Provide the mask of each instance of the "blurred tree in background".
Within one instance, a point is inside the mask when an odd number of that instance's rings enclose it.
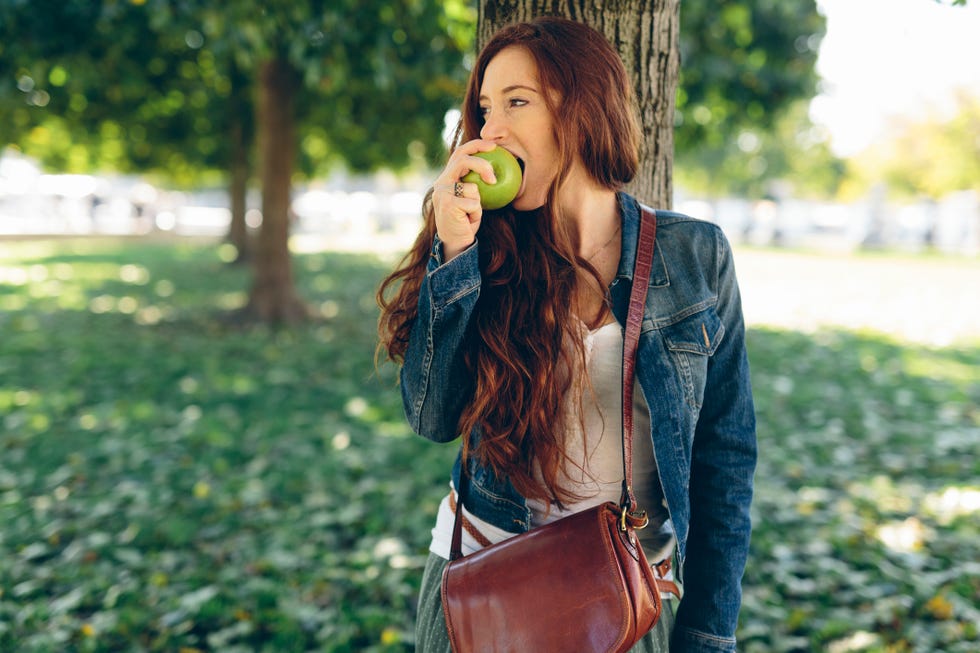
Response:
[[[161,182],[186,187],[209,186],[229,178],[233,219],[232,241],[243,251],[247,248],[244,230],[244,200],[249,171],[249,155],[254,127],[250,80],[231,58],[204,46],[203,34],[187,21],[181,21],[162,4],[155,11],[139,2],[56,2],[40,0],[31,4],[6,0],[0,3],[0,107],[10,119],[0,124],[1,142],[15,144],[50,169],[80,173],[109,170],[131,173],[150,173]]]
[[[693,190],[713,194],[735,194],[758,197],[765,194],[773,180],[791,178],[799,192],[825,194],[834,193],[844,167],[829,151],[829,135],[811,125],[807,113],[808,102],[817,94],[819,79],[815,68],[819,47],[826,30],[826,20],[819,12],[815,0],[768,0],[729,2],[722,6],[697,0],[681,1],[681,74],[678,92],[675,135],[675,167],[679,181]]]
[[[204,38],[231,56],[257,80],[257,133],[263,220],[256,256],[256,273],[247,310],[264,321],[292,321],[304,317],[305,305],[294,295],[288,248],[290,190],[294,164],[307,174],[324,173],[328,164],[342,159],[352,170],[368,170],[380,167],[399,168],[410,162],[413,152],[435,158],[442,156],[443,116],[462,91],[461,56],[469,45],[461,29],[453,29],[452,22],[466,17],[466,8],[457,2],[441,4],[405,0],[239,2],[219,5],[207,4],[187,12],[190,19],[201,23]]]
[[[1,0],[0,11],[0,111],[12,118],[0,125],[0,137],[51,167],[76,172],[111,169],[154,173],[166,180],[193,186],[213,180],[218,170],[229,180],[238,245],[244,247],[244,195],[249,175],[254,121],[263,198],[263,217],[248,313],[275,323],[302,318],[306,310],[293,290],[287,243],[289,194],[293,177],[323,174],[339,161],[356,171],[404,167],[410,163],[441,158],[443,115],[462,93],[462,54],[472,47],[472,10],[461,0],[433,3],[404,0],[272,2],[186,3],[169,0],[37,1]]]

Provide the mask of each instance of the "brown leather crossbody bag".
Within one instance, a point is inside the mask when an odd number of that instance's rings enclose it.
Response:
[[[611,501],[500,542],[463,557],[461,551],[462,501],[457,501],[449,562],[443,573],[441,595],[450,642],[455,653],[486,652],[540,653],[573,651],[626,652],[656,624],[662,609],[660,589],[677,592],[672,582],[657,579],[634,531],[647,525],[646,513],[638,509],[632,487],[632,460],[634,367],[656,237],[656,214],[643,208],[623,349],[623,431],[624,487],[619,506]],[[460,493],[465,498],[465,464]],[[657,566],[662,577],[669,565]]]

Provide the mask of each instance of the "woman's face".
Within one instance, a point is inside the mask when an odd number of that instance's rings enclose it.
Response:
[[[479,104],[485,121],[480,133],[481,138],[494,142],[514,154],[524,167],[524,180],[520,191],[513,203],[515,209],[521,211],[533,210],[543,205],[547,199],[548,188],[557,174],[560,163],[558,147],[553,127],[554,120],[545,100],[545,90],[540,83],[536,65],[530,54],[522,47],[511,46],[498,53],[487,66],[480,90]]]

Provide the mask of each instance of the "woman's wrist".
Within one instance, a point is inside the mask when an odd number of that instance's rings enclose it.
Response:
[[[458,244],[460,243],[452,244],[442,241],[442,260],[443,264],[447,263],[466,250],[473,245],[474,240],[468,243]]]

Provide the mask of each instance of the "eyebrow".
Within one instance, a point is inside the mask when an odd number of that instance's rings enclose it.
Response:
[[[539,92],[536,88],[529,86],[521,84],[515,84],[506,87],[502,89],[501,94],[506,94],[519,89],[527,90],[537,94]],[[485,94],[481,94],[478,99],[483,100],[487,99],[487,96]]]

